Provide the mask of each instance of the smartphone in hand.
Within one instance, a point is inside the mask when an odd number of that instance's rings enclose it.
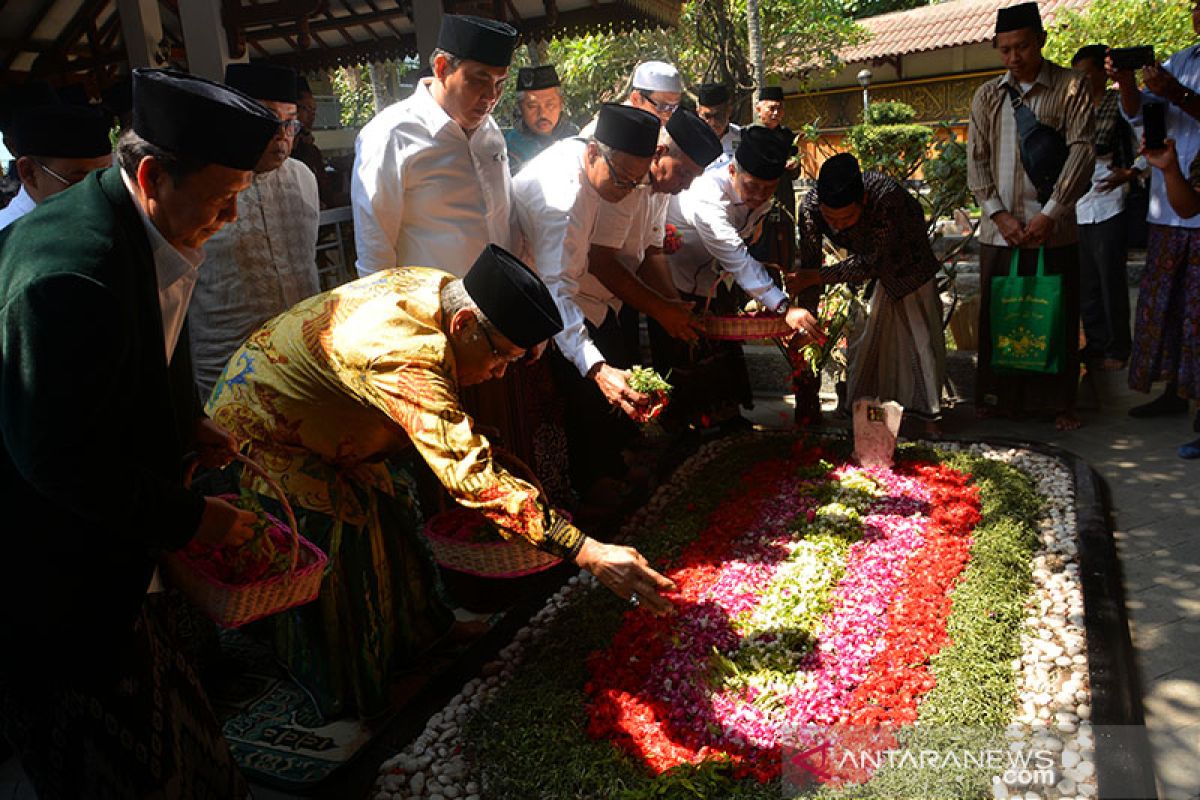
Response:
[[[1143,103],[1142,112],[1144,143],[1145,149],[1150,151],[1159,150],[1165,147],[1165,140],[1167,135],[1166,124],[1166,105],[1161,102]]]
[[[1109,52],[1114,68],[1118,70],[1136,70],[1156,63],[1155,58],[1155,52],[1153,46],[1137,46],[1122,48],[1111,48]]]

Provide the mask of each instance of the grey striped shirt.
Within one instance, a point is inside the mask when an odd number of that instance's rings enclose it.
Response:
[[[1057,223],[1045,243],[1050,248],[1077,242],[1074,203],[1088,190],[1095,160],[1093,140],[1094,112],[1087,84],[1071,70],[1045,61],[1032,86],[1022,93],[1022,99],[1042,123],[1062,132],[1069,148],[1069,155],[1050,198],[1044,206],[1038,203],[1036,190],[1021,166],[1018,134],[1013,110],[1004,87],[1012,79],[1009,72],[980,86],[973,97],[968,134],[968,183],[981,208],[982,218],[978,234],[980,243],[1004,247],[1008,245],[990,217],[1000,211],[1008,211],[1025,225],[1038,213],[1044,213]]]

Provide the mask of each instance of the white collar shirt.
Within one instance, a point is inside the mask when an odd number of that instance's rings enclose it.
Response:
[[[516,217],[525,243],[524,258],[540,275],[554,299],[565,327],[554,339],[559,350],[585,376],[595,364],[606,360],[587,333],[585,320],[600,325],[608,308],[591,301],[599,283],[588,271],[588,253],[592,243],[618,248],[623,244],[623,230],[600,231],[597,226],[598,213],[606,202],[589,183],[584,172],[584,157],[588,144],[577,137],[556,142],[525,165],[513,182],[513,195]]]
[[[1200,123],[1185,113],[1176,105],[1143,90],[1141,96],[1142,103],[1157,102],[1166,104],[1166,123],[1167,135],[1174,140],[1180,165],[1189,165],[1200,151]],[[1147,222],[1154,224],[1191,229],[1200,229],[1200,215],[1185,219],[1175,212],[1168,199],[1164,180],[1160,170],[1153,168]],[[1166,71],[1171,74],[1187,89],[1200,93],[1200,45],[1194,45],[1174,53],[1163,65]],[[1130,123],[1137,125],[1142,123],[1140,107],[1137,116],[1124,115]]]
[[[516,249],[511,206],[511,186],[506,145],[501,131],[490,115],[469,136],[432,97],[429,78],[419,82],[412,96],[379,112],[358,134],[351,186],[351,204],[354,221],[358,273],[363,275],[400,266],[432,266],[462,277],[489,242],[511,250]]]
[[[1113,160],[1111,155],[1097,156],[1089,190],[1076,204],[1076,218],[1078,224],[1096,224],[1112,218],[1123,211],[1128,184],[1106,191],[1100,191],[1100,184],[1113,174],[1112,164]]]
[[[728,170],[707,173],[693,182],[692,186],[671,201],[667,219],[682,239],[680,249],[667,256],[676,288],[683,292],[706,297],[712,296],[721,270],[727,271],[746,292],[770,309],[776,307],[787,297],[773,282],[762,263],[750,254],[748,245],[761,236],[762,222],[772,208],[773,198],[756,207],[747,206],[738,195]]]
[[[624,238],[618,250],[618,259],[628,270],[636,272],[644,259],[646,251],[652,247],[663,247],[667,210],[672,195],[654,192],[650,184],[642,184],[617,204],[605,204],[599,213],[598,227],[606,231],[625,230]]]
[[[0,231],[4,228],[36,208],[37,205],[22,184],[20,189],[7,206],[0,210]]]
[[[302,163],[289,157],[278,169],[255,175],[251,186],[238,196],[238,220],[221,228],[205,245],[206,263],[198,278],[188,317],[190,347],[197,383],[203,397],[210,394],[229,357],[263,323],[319,291],[316,251],[320,212],[318,187],[314,174]]]
[[[727,168],[728,164],[732,162],[737,148],[740,143],[741,127],[731,122],[720,140],[722,147],[722,154],[715,159],[705,168],[706,173]]]
[[[205,254],[203,250],[190,248],[178,249],[166,240],[146,213],[139,202],[130,177],[122,171],[122,177],[141,218],[148,237],[155,269],[162,323],[166,358],[168,365],[172,360],[186,317],[191,298]]]

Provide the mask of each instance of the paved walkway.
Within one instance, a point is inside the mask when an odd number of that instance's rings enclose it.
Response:
[[[1200,797],[1200,502],[1200,461],[1184,461],[1175,454],[1178,445],[1193,439],[1190,415],[1139,421],[1126,416],[1128,409],[1149,399],[1126,388],[1125,372],[1101,373],[1096,382],[1096,408],[1080,411],[1084,426],[1073,432],[1057,432],[1051,422],[974,419],[974,406],[965,402],[948,411],[943,428],[947,434],[974,438],[1001,437],[1048,443],[1075,453],[1088,462],[1109,487],[1144,700],[1147,724],[1155,754],[1155,766],[1162,800],[1194,800]],[[777,428],[790,413],[777,395],[757,397],[753,419],[765,426]],[[1081,405],[1091,393],[1081,390]]]

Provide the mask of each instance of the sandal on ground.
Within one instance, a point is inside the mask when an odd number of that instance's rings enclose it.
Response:
[[[1198,439],[1180,446],[1178,449],[1178,454],[1181,459],[1192,460],[1200,458],[1200,439]]]

